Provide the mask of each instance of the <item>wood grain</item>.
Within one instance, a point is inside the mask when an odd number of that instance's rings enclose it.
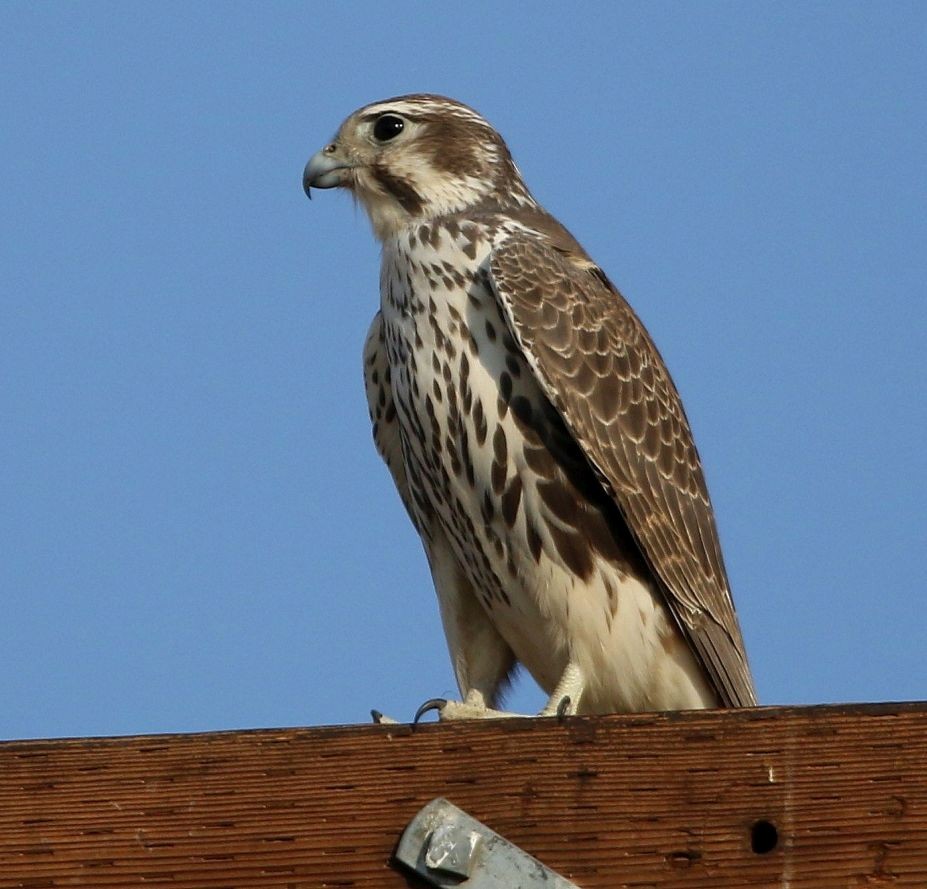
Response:
[[[403,827],[429,799],[444,796],[582,887],[785,887],[789,889],[927,886],[927,703],[787,708],[553,720],[511,720],[411,727],[364,726],[122,738],[0,743],[0,888],[61,886],[286,889],[321,886],[386,888],[418,885],[390,865],[390,855]],[[751,845],[773,836],[775,848],[761,855]]]

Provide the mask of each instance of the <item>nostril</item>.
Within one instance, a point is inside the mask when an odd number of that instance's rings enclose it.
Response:
[[[336,149],[336,144],[332,143],[328,145],[323,150],[325,154],[330,154],[334,153]]]
[[[757,854],[766,854],[774,850],[778,843],[778,832],[774,824],[769,821],[761,819],[757,821],[751,826],[750,833],[750,838],[752,851]]]

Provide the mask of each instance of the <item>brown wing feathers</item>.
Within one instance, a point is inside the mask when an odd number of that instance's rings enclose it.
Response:
[[[713,515],[699,459],[678,393],[652,341],[628,304],[598,270],[592,269],[586,255],[571,257],[545,244],[539,237],[511,234],[491,256],[490,278],[511,330],[545,391],[614,498],[632,534],[660,584],[671,609],[725,706],[751,706],[756,700],[724,568]]]

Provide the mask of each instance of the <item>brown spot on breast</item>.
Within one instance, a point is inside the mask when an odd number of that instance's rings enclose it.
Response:
[[[532,441],[537,441],[538,438],[533,428],[533,409],[528,398],[522,395],[517,395],[511,399],[511,406],[513,414],[522,432]]]
[[[519,506],[521,502],[522,484],[520,476],[515,473],[509,483],[502,497],[501,504],[501,512],[506,523],[510,528],[513,527],[517,518]]]
[[[617,615],[619,604],[617,589],[611,578],[603,575],[602,579],[606,592],[608,602],[609,614],[613,618]]]
[[[627,567],[629,554],[636,551],[624,521],[616,511],[611,523],[601,511],[594,509],[585,513],[582,529],[583,535],[591,549],[616,566]],[[624,548],[618,544],[619,539],[623,542]]]
[[[473,414],[477,443],[482,446],[485,442],[488,430],[487,423],[480,399],[475,399],[473,406]]]
[[[493,448],[492,485],[495,493],[500,494],[504,487],[508,470],[508,457],[506,436],[503,428],[500,424],[495,430],[493,437]]]
[[[527,521],[526,526],[527,540],[530,551],[535,561],[539,561],[542,548],[542,541],[540,535],[531,523]]]
[[[549,450],[545,446],[537,447],[530,447],[526,446],[523,450],[526,462],[530,469],[543,478],[552,478],[556,472],[556,466]]]
[[[495,509],[493,500],[488,490],[484,492],[484,495],[481,504],[481,514],[485,523],[487,524],[491,523],[495,515]]]
[[[432,438],[431,443],[433,447],[440,451],[441,444],[440,439],[440,427],[432,400],[430,396],[426,396],[425,402],[426,412],[428,415],[430,422]]]
[[[448,436],[446,442],[447,452],[451,462],[451,468],[455,476],[459,477],[461,475],[462,465],[455,442]]]
[[[469,440],[465,426],[461,426],[459,430],[459,437],[461,454],[461,458],[464,466],[464,470],[468,483],[471,487],[475,487],[475,471],[470,451]]]
[[[510,403],[512,397],[513,383],[511,375],[507,371],[503,371],[500,376],[500,382],[499,382],[501,397],[506,403]]]
[[[458,431],[461,427],[460,413],[458,405],[456,392],[452,387],[447,390],[448,402],[448,421],[450,428]]]
[[[537,483],[537,490],[542,500],[552,514],[563,522],[571,524],[575,524],[579,518],[579,507],[575,493],[561,478],[550,480],[540,479]]]
[[[471,259],[475,259],[476,255],[476,247],[479,236],[478,230],[475,225],[466,225],[461,227],[461,233],[466,240],[461,248],[466,256]]]
[[[504,429],[501,425],[496,427],[493,438],[493,450],[495,461],[505,464],[507,461],[507,443]]]
[[[593,560],[589,546],[574,529],[565,529],[554,523],[548,523],[548,530],[560,555],[568,569],[582,580],[588,580],[591,576],[593,568]]]
[[[506,563],[506,567],[509,574],[512,578],[517,578],[517,570],[512,554],[511,549],[507,556]]]

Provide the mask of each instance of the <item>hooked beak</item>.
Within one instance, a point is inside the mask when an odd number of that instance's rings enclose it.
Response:
[[[336,187],[345,183],[346,173],[352,166],[336,156],[336,147],[333,143],[312,156],[305,167],[303,177],[303,186],[307,196],[311,199],[311,187],[324,189]]]

